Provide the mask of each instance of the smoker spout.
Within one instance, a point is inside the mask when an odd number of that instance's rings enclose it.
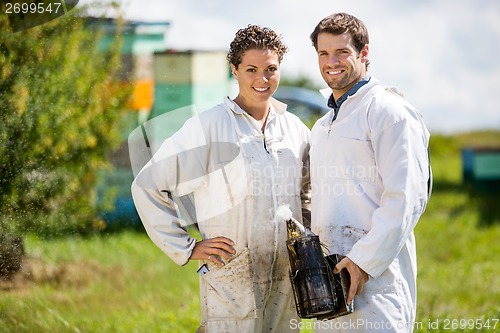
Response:
[[[278,208],[276,213],[277,219],[286,222],[288,238],[289,240],[298,238],[303,236],[307,236],[314,235],[313,233],[297,220],[293,218],[292,213],[288,205],[283,205]]]
[[[286,221],[287,227],[288,239],[295,239],[304,236],[314,235],[310,230],[305,227],[299,222],[292,218]]]

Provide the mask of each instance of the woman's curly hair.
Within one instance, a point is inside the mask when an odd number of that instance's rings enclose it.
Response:
[[[228,62],[238,68],[238,67],[242,60],[243,55],[246,51],[251,49],[268,50],[274,51],[278,56],[280,64],[284,55],[288,50],[287,46],[282,41],[282,36],[277,34],[276,32],[268,28],[255,25],[248,25],[247,27],[239,30],[235,35],[235,37],[231,43],[227,58]]]

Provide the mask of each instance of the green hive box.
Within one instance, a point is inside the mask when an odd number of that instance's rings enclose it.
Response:
[[[491,192],[500,192],[500,148],[496,148],[488,147],[482,148],[466,148],[462,150],[462,162],[463,180],[465,184],[471,185],[475,190]]]
[[[228,73],[229,69],[224,52],[194,51],[185,51],[181,52],[171,51],[155,53],[153,69],[155,83],[154,104],[149,118],[151,119],[166,112],[187,106],[194,105],[197,110],[201,112],[222,102],[223,98],[228,95],[230,86]]]

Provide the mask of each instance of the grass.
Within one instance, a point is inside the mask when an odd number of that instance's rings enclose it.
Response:
[[[480,133],[467,133],[453,138],[438,136],[430,144],[433,152],[432,161],[435,185],[433,194],[426,210],[415,230],[417,241],[417,250],[419,271],[418,282],[418,297],[417,320],[422,326],[418,331],[425,332],[451,331],[453,322],[461,332],[494,331],[487,328],[479,329],[481,322],[486,323],[487,319],[494,319],[496,323],[500,317],[500,259],[498,255],[500,251],[500,217],[498,206],[494,211],[493,221],[484,222],[484,201],[494,199],[493,203],[500,203],[499,194],[486,194],[472,192],[462,184],[461,165],[459,149],[466,146],[491,146],[500,147],[500,132],[489,131]],[[441,330],[431,328],[437,321]],[[445,324],[449,324],[447,330],[443,329]],[[495,328],[500,331],[500,322]]]
[[[0,320],[4,323],[0,327],[0,332],[175,332],[194,331],[198,321],[197,314],[199,310],[197,291],[197,280],[195,262],[183,267],[176,266],[152,244],[145,234],[133,232],[126,232],[110,236],[97,236],[91,239],[67,238],[49,241],[42,241],[32,237],[26,239],[27,249],[31,259],[36,262],[30,275],[34,283],[24,282],[24,287],[2,292],[0,303]]]
[[[49,240],[42,240],[30,235],[24,240],[29,261],[15,282],[1,282],[0,287],[0,333],[89,332],[175,332],[194,332],[199,324],[200,312],[196,262],[179,268],[157,248],[144,233],[127,231],[119,233],[88,238],[71,237]],[[482,225],[480,198],[474,198],[461,183],[461,169],[459,148],[471,142],[500,144],[500,133],[488,133],[468,134],[451,138],[438,136],[434,137],[432,162],[435,182],[434,191],[426,211],[415,229],[419,264],[417,321],[414,332],[476,332],[480,331],[493,332],[494,319],[500,318],[500,221]],[[479,329],[479,323],[486,324],[489,318],[490,328]],[[496,323],[496,331],[500,330],[500,323]]]

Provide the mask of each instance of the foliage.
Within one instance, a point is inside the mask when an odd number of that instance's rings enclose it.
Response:
[[[88,232],[96,228],[100,223],[95,217],[96,205],[95,184],[97,171],[106,167],[107,156],[120,141],[120,122],[128,92],[117,79],[121,64],[119,36],[107,51],[99,50],[98,46],[102,32],[86,25],[82,11],[73,11],[58,19],[34,28],[15,33],[11,32],[6,14],[0,17],[0,228],[11,228],[14,224],[18,230],[42,233],[52,233],[68,231]]]
[[[10,279],[21,269],[24,252],[24,247],[22,238],[18,236],[15,236],[9,233],[0,233],[0,278],[5,279]]]
[[[280,85],[283,86],[289,86],[305,88],[317,91],[322,88],[322,87],[317,84],[307,76],[305,75],[300,75],[302,76],[292,77],[282,77],[280,81]]]

